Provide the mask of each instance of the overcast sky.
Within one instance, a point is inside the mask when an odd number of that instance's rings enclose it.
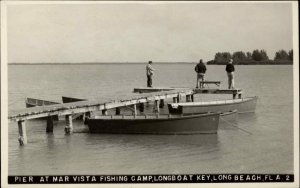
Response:
[[[145,3],[141,2],[127,3],[65,4],[47,4],[9,5],[7,11],[8,53],[8,62],[135,62],[155,61],[172,62],[195,62],[202,58],[206,61],[213,59],[216,52],[252,51],[256,49],[265,49],[272,60],[276,51],[282,49],[288,50],[292,49],[292,4],[288,2],[254,3],[241,2],[237,3],[202,3],[198,2],[180,3],[176,2],[168,3],[159,2],[153,3]]]

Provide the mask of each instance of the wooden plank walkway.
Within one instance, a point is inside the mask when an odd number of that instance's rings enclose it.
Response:
[[[160,92],[166,91],[179,90],[191,90],[191,88],[187,88],[186,86],[186,88],[170,87],[141,87],[137,88],[134,88],[133,92],[136,93],[145,93]]]
[[[193,93],[198,94],[241,94],[242,92],[242,90],[240,89],[215,89],[211,88],[213,89],[207,88],[197,88],[192,90],[195,92]]]
[[[126,106],[134,105],[140,103],[144,103],[152,101],[157,101],[163,99],[172,98],[180,96],[192,95],[194,90],[188,89],[190,90],[176,90],[152,93],[151,95],[144,95],[142,94],[134,98],[117,100],[107,102],[91,101],[81,101],[69,103],[51,105],[47,106],[33,107],[31,108],[14,110],[10,111],[8,118],[9,122],[17,121],[21,121],[38,118],[58,115],[59,116],[70,115],[74,114],[81,113],[106,110],[119,107]]]

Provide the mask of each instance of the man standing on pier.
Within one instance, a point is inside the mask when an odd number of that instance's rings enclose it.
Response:
[[[147,66],[146,67],[147,82],[147,87],[152,87],[152,77],[154,73],[155,68],[154,70],[153,67],[150,65],[152,65],[152,61],[149,61]]]
[[[234,89],[234,73],[235,69],[233,64],[233,60],[231,59],[230,59],[226,66],[226,70],[228,78],[228,89]]]
[[[206,65],[204,64],[202,59],[200,59],[199,63],[195,66],[195,70],[197,74],[197,83],[196,88],[199,88],[199,81],[204,81],[204,78],[206,70]],[[203,88],[203,85],[205,84],[201,83],[200,84],[200,88]]]

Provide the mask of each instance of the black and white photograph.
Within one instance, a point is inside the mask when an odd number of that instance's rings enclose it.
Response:
[[[233,187],[299,187],[299,86],[298,1],[102,1],[1,1],[1,187],[75,186],[79,187],[98,186],[138,187],[143,186],[160,186],[221,187],[225,185]]]

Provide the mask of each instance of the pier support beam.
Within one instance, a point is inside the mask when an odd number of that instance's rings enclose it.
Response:
[[[86,126],[86,120],[91,117],[91,112],[85,112],[83,115],[83,121]]]
[[[154,113],[159,113],[159,102],[160,101],[156,100],[154,102],[154,108],[153,109]]]
[[[27,144],[27,138],[26,127],[25,122],[23,119],[22,121],[18,121],[18,127],[19,135],[18,140],[21,146],[22,145]]]
[[[134,109],[133,113],[134,111],[134,115],[137,115],[137,107],[135,103],[133,106],[133,111]]]
[[[108,113],[106,109],[102,110],[102,115],[108,115]]]
[[[53,116],[48,116],[47,119],[47,123],[46,132],[53,132],[53,123],[54,125],[53,121],[54,123]]]
[[[139,110],[140,112],[144,112],[144,103],[140,103],[139,106]]]
[[[120,107],[119,109],[117,106],[115,114],[118,115],[122,114],[121,113]]]
[[[72,115],[67,115],[65,116],[66,124],[65,129],[65,133],[68,134],[72,133],[73,129],[72,119]]]
[[[159,108],[163,108],[164,106],[164,99],[160,99],[159,106]]]

